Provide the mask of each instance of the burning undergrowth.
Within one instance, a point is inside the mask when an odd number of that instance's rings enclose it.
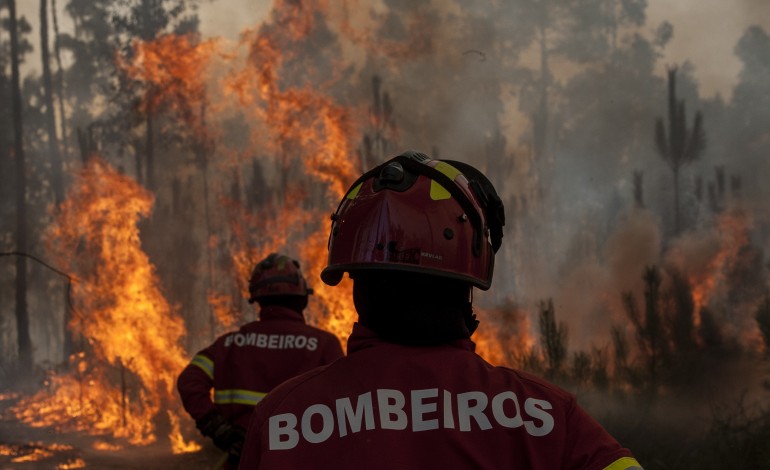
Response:
[[[153,196],[130,179],[118,173],[101,160],[94,158],[82,172],[78,181],[71,189],[67,200],[59,207],[56,221],[51,227],[50,242],[61,263],[76,277],[72,294],[73,319],[69,327],[83,350],[70,358],[71,364],[66,373],[50,375],[44,389],[33,396],[22,399],[14,409],[16,416],[29,425],[79,430],[122,439],[134,446],[155,442],[161,429],[165,431],[176,453],[198,446],[185,443],[180,434],[180,406],[174,392],[176,374],[187,362],[187,355],[179,344],[185,329],[180,318],[167,302],[159,289],[154,267],[142,249],[138,225],[140,218],[149,216],[153,202]]]

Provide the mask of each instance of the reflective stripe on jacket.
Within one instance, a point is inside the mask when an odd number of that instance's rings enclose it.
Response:
[[[303,316],[295,311],[279,306],[267,306],[260,311],[260,320],[246,324],[238,330],[221,336],[210,346],[197,353],[178,378],[177,385],[184,407],[193,419],[197,420],[216,408],[230,421],[246,428],[251,410],[266,394],[283,381],[322,365],[327,364],[343,356],[341,344],[333,334],[305,324]]]

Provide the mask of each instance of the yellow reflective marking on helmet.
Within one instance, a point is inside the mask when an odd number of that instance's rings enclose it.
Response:
[[[346,196],[346,198],[351,200],[355,199],[363,184],[363,182],[357,185],[357,186],[350,190]]]
[[[603,469],[606,470],[643,470],[641,466],[637,460],[633,458],[629,457],[624,457],[617,460],[608,466]]]
[[[450,192],[434,180],[432,179],[430,189],[430,196],[432,200],[445,200],[451,198]],[[445,162],[440,162],[433,168],[444,174],[452,180],[454,180],[461,172],[456,168]]]

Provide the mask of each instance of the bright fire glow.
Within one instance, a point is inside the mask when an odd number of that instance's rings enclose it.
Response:
[[[84,351],[72,358],[71,373],[52,377],[48,389],[20,401],[14,408],[17,416],[31,426],[51,426],[122,437],[135,446],[156,442],[159,418],[169,409],[178,414],[181,409],[174,393],[176,375],[186,364],[188,357],[179,344],[185,332],[181,318],[173,311],[160,292],[154,267],[142,250],[138,225],[139,218],[149,216],[153,201],[153,196],[130,179],[120,174],[98,158],[93,158],[69,192],[68,198],[60,207],[50,234],[51,243],[60,263],[76,276],[72,294],[76,314],[70,327],[85,339]],[[175,452],[195,449],[195,444],[186,444],[178,437],[179,431],[172,420],[170,432]]]
[[[739,259],[738,252],[749,243],[748,234],[750,222],[745,213],[725,212],[718,217],[716,232],[720,234],[719,248],[715,255],[709,259],[706,268],[689,273],[689,278],[692,288],[692,292],[695,309],[695,326],[700,324],[700,311],[702,307],[707,306],[711,297],[719,286],[727,285],[726,277],[735,260]]]

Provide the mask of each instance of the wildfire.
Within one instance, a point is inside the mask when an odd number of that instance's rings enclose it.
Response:
[[[181,320],[168,304],[160,292],[154,267],[142,250],[137,224],[140,218],[149,216],[153,201],[152,195],[128,178],[120,174],[100,159],[94,158],[82,172],[60,208],[50,234],[51,245],[62,266],[67,266],[77,279],[72,294],[76,314],[70,327],[83,338],[83,351],[71,358],[71,373],[52,376],[47,389],[20,401],[13,409],[21,420],[33,426],[51,426],[125,438],[132,445],[155,443],[165,410],[179,414],[180,407],[174,394],[175,374],[185,366],[188,358],[179,343],[185,331]],[[195,449],[195,444],[185,444],[179,437],[178,419],[166,424],[176,453]]]
[[[283,251],[299,259],[304,272],[315,292],[308,309],[309,321],[336,334],[344,342],[355,316],[348,283],[331,289],[317,281],[326,261],[329,223],[327,218],[359,172],[354,163],[354,134],[347,109],[337,104],[321,90],[308,83],[287,87],[280,77],[287,61],[291,59],[292,46],[310,34],[315,26],[312,9],[300,9],[289,3],[276,6],[272,22],[258,31],[245,33],[241,42],[249,49],[247,65],[226,78],[224,88],[227,96],[236,98],[242,109],[252,111],[256,123],[252,141],[266,151],[274,163],[278,177],[278,203],[250,214],[241,208],[232,208],[239,216],[229,218],[234,239],[230,249],[240,279],[246,279],[256,262],[272,251]]]
[[[143,88],[138,112],[147,115],[152,115],[164,107],[182,118],[195,134],[206,130],[200,110],[206,103],[206,69],[211,63],[213,54],[219,51],[219,42],[215,40],[197,41],[193,34],[183,35],[167,34],[150,41],[133,40],[130,53],[117,56],[116,63],[126,76]]]
[[[727,211],[718,216],[714,232],[715,237],[704,239],[695,239],[691,236],[685,236],[679,245],[673,250],[672,259],[673,263],[686,274],[692,289],[695,316],[694,321],[697,327],[700,323],[700,312],[702,307],[706,307],[713,296],[720,294],[728,283],[727,278],[736,261],[741,258],[737,255],[749,242],[748,234],[752,223],[745,212]]]
[[[473,307],[480,322],[477,330],[472,338],[476,345],[476,352],[493,365],[502,365],[512,367],[518,366],[523,357],[531,351],[535,344],[535,340],[530,333],[529,315],[511,304],[505,304],[499,307],[491,309],[484,309]]]
[[[17,417],[33,426],[49,426],[123,439],[131,445],[148,445],[165,435],[174,453],[198,450],[199,445],[185,441],[181,431],[183,419],[189,422],[174,392],[176,377],[190,359],[180,342],[186,333],[183,321],[162,295],[154,267],[142,249],[138,221],[150,216],[155,197],[131,179],[117,172],[101,159],[93,158],[80,174],[58,212],[48,240],[59,263],[77,279],[72,294],[75,316],[69,328],[81,338],[82,351],[71,357],[69,371],[51,376],[45,390],[22,400],[12,409]],[[226,75],[214,89],[223,93],[223,101],[235,100],[238,115],[251,130],[250,144],[264,162],[272,164],[275,198],[260,207],[247,210],[236,202],[219,199],[228,224],[209,236],[207,243],[226,247],[231,261],[228,268],[240,292],[213,288],[206,294],[220,328],[233,328],[244,317],[235,295],[247,296],[246,281],[255,263],[271,252],[283,252],[299,259],[314,293],[308,311],[308,321],[337,335],[345,343],[355,317],[349,278],[333,289],[320,282],[320,273],[326,264],[329,216],[361,170],[355,150],[359,136],[351,122],[351,110],[324,92],[326,84],[313,83],[312,66],[304,64],[298,46],[315,32],[316,10],[329,8],[324,1],[312,7],[294,2],[276,2],[271,23],[243,34],[240,46],[248,49],[246,64]],[[168,111],[181,118],[200,142],[209,143],[222,134],[227,117],[215,115],[227,106],[219,101],[208,119],[202,111],[209,105],[207,71],[215,54],[224,59],[240,57],[238,53],[224,54],[218,41],[200,41],[194,36],[164,35],[152,41],[135,41],[127,54],[116,57],[120,70],[142,90],[138,112],[150,116]],[[475,337],[481,353],[492,362],[505,363],[533,344],[524,332],[495,329],[496,321],[484,322]],[[210,153],[213,171],[221,171],[228,143],[221,142],[220,154]],[[121,448],[109,438],[93,445],[104,450]],[[348,30],[349,38],[360,39],[355,31]],[[412,27],[421,32],[419,17]],[[515,328],[527,329],[520,318]],[[418,50],[430,48],[428,39]],[[394,48],[392,55],[408,53]]]

